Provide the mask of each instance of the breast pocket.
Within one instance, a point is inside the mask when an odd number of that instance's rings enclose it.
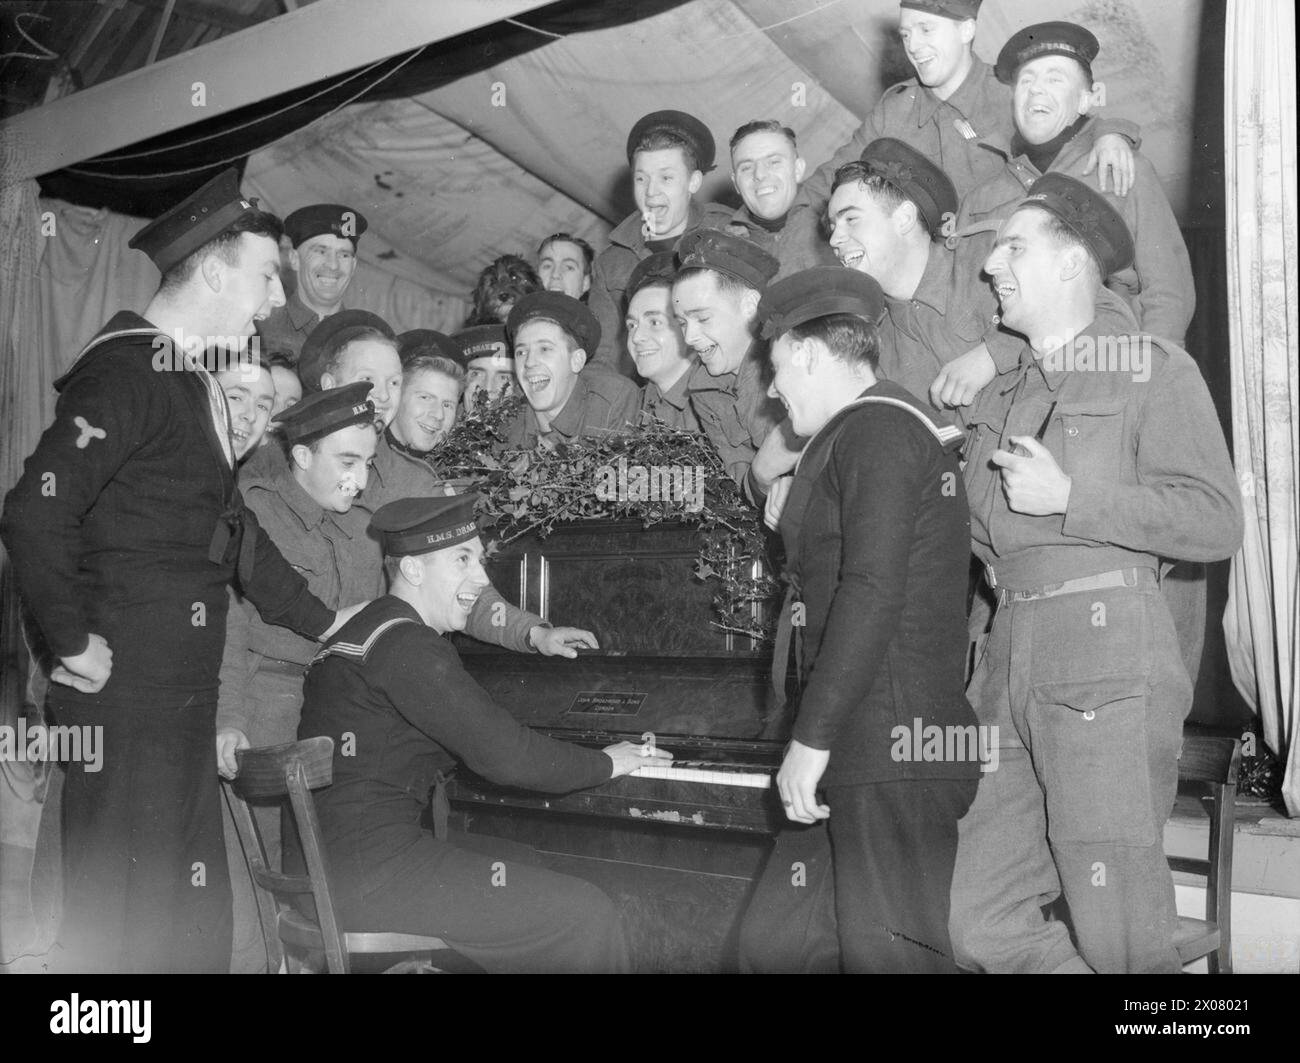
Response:
[[[1121,401],[1108,400],[1089,403],[1076,403],[1062,408],[1059,413],[1061,440],[1061,466],[1066,475],[1085,474],[1103,469],[1109,473],[1127,468],[1125,441],[1125,403]]]

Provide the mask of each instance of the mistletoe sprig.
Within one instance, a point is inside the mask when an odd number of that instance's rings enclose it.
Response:
[[[694,523],[701,529],[701,543],[694,576],[718,584],[714,600],[717,627],[764,641],[772,638],[771,624],[755,616],[754,604],[768,602],[779,593],[778,582],[771,575],[754,576],[755,561],[766,556],[767,544],[758,513],[739,491],[706,436],[654,421],[624,435],[585,437],[552,449],[511,446],[508,427],[522,409],[522,399],[508,399],[490,403],[481,392],[474,410],[454,427],[433,455],[444,477],[473,480],[481,496],[481,513],[491,528],[492,550],[529,534],[545,537],[560,523],[596,519],[639,519],[645,528],[664,522]],[[636,491],[637,470],[670,470],[659,486],[673,485],[670,491]]]

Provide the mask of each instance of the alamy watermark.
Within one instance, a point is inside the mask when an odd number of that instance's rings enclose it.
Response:
[[[626,458],[620,458],[616,465],[605,465],[596,470],[597,482],[595,492],[597,499],[608,502],[676,502],[689,512],[698,513],[703,508],[705,469],[701,466],[694,467],[677,465],[659,466],[628,465]]]
[[[101,769],[103,757],[103,727],[98,725],[68,726],[60,725],[50,726],[40,723],[29,725],[25,717],[20,717],[16,726],[8,724],[0,725],[0,761],[20,763],[53,762],[81,762],[86,772],[95,773]]]
[[[1134,382],[1146,382],[1150,378],[1152,362],[1152,348],[1150,336],[1144,335],[1093,336],[1081,335],[1064,342],[1053,336],[1045,338],[1044,345],[1049,351],[1042,358],[1041,365],[1044,370],[1074,372],[1113,372],[1130,374]]]
[[[211,373],[236,372],[245,383],[256,379],[259,371],[260,339],[257,335],[247,337],[235,335],[221,336],[203,336],[187,334],[178,327],[171,337],[159,335],[152,342],[153,355],[152,368],[158,372],[193,371],[201,366]]]
[[[921,718],[914,718],[912,725],[898,724],[891,731],[891,758],[897,763],[979,763],[981,772],[994,772],[999,767],[998,725],[925,725]]]

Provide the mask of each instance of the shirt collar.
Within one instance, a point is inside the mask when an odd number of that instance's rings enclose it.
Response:
[[[301,301],[296,291],[286,300],[286,311],[291,322],[297,331],[310,331],[321,320],[318,315]]]
[[[551,421],[549,431],[557,434],[567,440],[575,439],[581,432],[583,415],[591,389],[590,380],[586,373],[578,372],[574,389],[566,402],[559,412]]]
[[[946,104],[968,119],[979,111],[979,101],[985,78],[991,75],[991,69],[978,56],[972,55],[972,63],[967,75],[959,86],[946,100],[942,100],[928,87],[917,82],[919,90],[915,111],[918,128],[933,120],[941,106]]]
[[[290,463],[285,463],[266,481],[281,498],[302,524],[305,530],[312,531],[318,528],[324,521],[326,513],[323,507],[309,496],[293,475]]]
[[[923,274],[911,299],[889,299],[890,304],[905,304],[909,302],[921,302],[932,308],[942,315],[946,313],[952,285],[952,269],[954,253],[941,244],[932,241]]]

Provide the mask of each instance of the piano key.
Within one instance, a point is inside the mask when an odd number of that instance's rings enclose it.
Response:
[[[632,777],[660,779],[684,782],[763,789],[771,787],[771,776],[767,774],[710,769],[705,769],[669,766],[646,765],[631,773]]]

